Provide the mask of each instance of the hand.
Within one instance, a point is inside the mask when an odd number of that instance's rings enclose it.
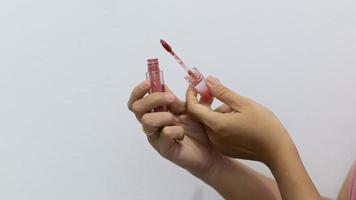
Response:
[[[224,154],[233,157],[260,161],[264,163],[269,167],[277,182],[282,199],[298,200],[299,199],[321,199],[320,195],[316,189],[303,165],[296,148],[289,136],[287,131],[275,115],[265,107],[245,97],[238,95],[223,85],[215,78],[211,77],[207,78],[207,85],[212,95],[224,103],[215,111],[211,110],[209,106],[199,103],[193,90],[190,86],[187,91],[187,108],[188,112],[205,125],[210,140],[217,149]]]
[[[147,134],[148,140],[154,149],[156,150],[164,157],[178,165],[186,169],[193,174],[199,177],[212,173],[217,167],[222,160],[227,159],[213,148],[207,137],[205,130],[199,122],[195,120],[185,112],[185,103],[181,101],[166,87],[167,92],[161,93],[154,93],[146,95],[149,91],[150,87],[150,81],[145,81],[133,89],[130,99],[128,102],[128,108],[133,112]],[[150,112],[151,110],[160,105],[167,105],[169,112]]]
[[[217,78],[207,77],[207,85],[213,96],[225,103],[214,111],[208,106],[199,103],[196,97],[196,94],[192,88],[188,88],[187,93],[187,108],[188,112],[205,125],[209,138],[212,143],[218,150],[226,155],[233,157],[260,161],[268,164],[278,153],[275,152],[283,151],[282,145],[291,143],[288,133],[276,116],[268,109],[252,100],[237,94],[220,83]]]

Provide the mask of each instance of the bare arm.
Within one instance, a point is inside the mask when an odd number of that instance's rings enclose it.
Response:
[[[174,95],[173,102],[171,98],[167,98],[168,93],[154,93],[145,95],[149,90],[150,82],[144,81],[132,91],[128,104],[128,108],[133,112],[140,123],[149,142],[162,156],[185,169],[217,190],[221,195],[227,199],[278,199],[279,194],[277,186],[275,182],[232,159],[228,158],[220,153],[212,146],[202,125],[185,113],[185,104],[180,101]],[[149,112],[159,105],[167,105],[170,112]],[[167,86],[166,91],[170,92]]]
[[[204,181],[222,195],[226,199],[264,199],[268,200],[270,199],[281,200],[282,198],[277,184],[275,180],[268,177],[235,160],[228,158],[222,162],[220,162],[218,166],[211,170],[209,174],[199,177]],[[339,194],[338,200],[348,200],[348,182],[350,182],[346,180]],[[321,197],[325,200],[331,200],[330,198],[326,197]]]
[[[217,166],[206,176],[201,177],[201,179],[214,188],[218,192],[226,199],[257,199],[272,200],[281,199],[278,187],[275,181],[261,174],[246,166],[239,162],[232,159],[227,158]]]
[[[277,182],[282,199],[295,200],[322,199],[305,169],[295,146],[286,129],[275,114],[262,105],[236,93],[225,86],[217,79],[209,76],[206,80],[207,85],[212,95],[224,103],[221,108],[226,112],[217,112],[206,106],[199,103],[195,91],[190,87],[187,91],[187,111],[205,125],[210,140],[216,149],[228,156],[238,158],[260,161],[269,167]]]
[[[322,199],[322,198],[317,190],[314,185],[303,165],[296,148],[292,142],[285,142],[279,153],[270,160],[274,160],[268,164],[277,182],[283,199]]]

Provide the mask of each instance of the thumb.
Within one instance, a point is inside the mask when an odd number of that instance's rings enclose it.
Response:
[[[228,88],[221,83],[217,78],[210,76],[205,80],[209,89],[213,96],[220,100],[222,102],[234,109],[238,110],[241,108],[245,101],[247,101],[245,98],[239,95]]]

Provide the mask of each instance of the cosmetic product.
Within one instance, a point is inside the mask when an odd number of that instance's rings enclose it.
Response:
[[[185,78],[188,82],[188,83],[194,87],[196,91],[201,97],[204,101],[209,101],[213,98],[206,84],[204,76],[201,73],[196,67],[192,68],[187,67],[187,66],[178,56],[173,50],[171,46],[165,41],[161,38],[160,42],[164,49],[174,57],[174,58],[179,64],[187,73],[186,77]]]
[[[150,80],[151,86],[150,93],[159,92],[164,92],[165,90],[164,85],[163,72],[160,70],[159,65],[159,61],[157,58],[147,59],[148,65],[148,70],[146,73],[146,79],[149,80]],[[159,106],[155,108],[154,107],[153,112],[161,112],[166,111],[166,106]]]

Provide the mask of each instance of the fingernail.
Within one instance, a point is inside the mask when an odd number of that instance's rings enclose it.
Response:
[[[212,76],[208,76],[206,80],[208,84],[212,85],[210,86],[215,86],[219,84],[220,83],[219,79],[216,78]]]
[[[166,98],[168,102],[173,102],[175,100],[175,96],[173,94],[169,93],[165,93],[165,98]]]

